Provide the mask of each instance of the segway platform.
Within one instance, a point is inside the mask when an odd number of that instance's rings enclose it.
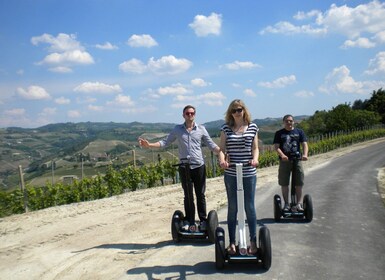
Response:
[[[297,162],[302,159],[300,154],[294,154],[291,159],[290,159],[293,165],[291,177],[291,188],[290,192],[291,196],[291,201],[289,205],[290,206],[289,210],[282,209],[282,201],[280,195],[276,194],[274,197],[274,217],[276,222],[280,221],[281,218],[286,218],[305,219],[306,222],[311,222],[313,218],[313,205],[311,196],[308,194],[305,195],[303,199],[303,210],[297,210],[296,186],[296,181],[295,183],[297,169],[296,171]]]
[[[208,215],[206,225],[206,229],[202,230],[199,222],[196,222],[194,226],[190,226],[188,230],[183,230],[184,219],[184,215],[181,210],[176,210],[172,217],[171,226],[171,230],[172,238],[175,242],[179,242],[185,239],[208,239],[209,242],[214,243],[215,241],[215,231],[218,226],[218,218],[216,210],[211,210]]]
[[[237,186],[238,226],[238,232],[239,242],[236,248],[236,254],[229,254],[225,248],[225,230],[221,227],[217,227],[215,234],[215,261],[217,269],[223,269],[226,263],[243,262],[253,262],[257,264],[261,263],[264,269],[269,270],[271,266],[272,257],[271,246],[271,242],[269,229],[265,226],[260,226],[259,231],[257,245],[257,252],[254,254],[248,254],[246,240],[246,232],[244,206],[244,200],[243,181],[242,168],[248,164],[237,163],[236,165],[237,179]]]

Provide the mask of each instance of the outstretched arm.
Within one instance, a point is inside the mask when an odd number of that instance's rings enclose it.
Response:
[[[158,148],[160,147],[160,143],[159,142],[151,143],[146,139],[142,138],[138,138],[139,145],[144,148]]]

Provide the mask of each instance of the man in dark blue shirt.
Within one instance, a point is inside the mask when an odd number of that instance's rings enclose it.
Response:
[[[293,161],[294,158],[299,158],[305,161],[308,159],[308,151],[307,138],[303,130],[294,127],[294,117],[291,115],[285,115],[283,118],[283,122],[284,128],[276,132],[274,138],[274,146],[279,156],[279,171],[278,178],[285,204],[284,209],[285,211],[289,210],[288,196],[289,194],[289,188],[288,188],[293,164],[297,164],[296,168],[297,172],[295,181],[296,183],[297,210],[303,211],[303,206],[302,190],[304,183],[304,173],[301,161]],[[302,147],[303,153],[301,153],[301,145]]]

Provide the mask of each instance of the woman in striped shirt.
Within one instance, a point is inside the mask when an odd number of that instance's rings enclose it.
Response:
[[[220,146],[221,152],[219,156],[220,166],[225,169],[224,180],[227,194],[228,204],[228,210],[227,219],[230,243],[228,250],[228,254],[236,254],[236,249],[235,245],[237,216],[237,190],[236,169],[229,164],[240,163],[249,163],[249,165],[243,167],[243,181],[245,209],[250,235],[250,243],[249,254],[254,254],[257,252],[256,239],[256,228],[257,222],[255,206],[255,197],[257,174],[256,168],[259,164],[258,133],[259,128],[256,124],[251,122],[251,116],[247,108],[242,100],[236,99],[231,102],[225,115],[225,123],[221,128]]]

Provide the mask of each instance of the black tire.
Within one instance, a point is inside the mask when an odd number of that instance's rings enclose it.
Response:
[[[172,217],[171,224],[171,230],[172,238],[174,242],[178,242],[180,241],[180,237],[179,232],[182,225],[183,219],[184,219],[184,215],[180,210],[176,210],[173,215]]]
[[[305,219],[307,222],[311,222],[313,218],[313,206],[312,199],[310,195],[306,194],[304,197],[304,211]]]
[[[281,197],[277,194],[274,197],[274,217],[276,222],[279,222],[282,215]]]
[[[215,233],[218,226],[218,216],[216,211],[215,210],[211,210],[208,215],[207,222],[207,227],[208,225],[207,232],[208,238],[210,242],[214,244],[216,238]]]
[[[223,269],[225,265],[225,233],[223,228],[219,227],[218,226],[215,232],[215,258],[216,268],[219,269]]]
[[[269,229],[265,226],[262,226],[259,231],[259,242],[260,256],[264,269],[269,270],[271,266],[272,259],[271,242]]]

